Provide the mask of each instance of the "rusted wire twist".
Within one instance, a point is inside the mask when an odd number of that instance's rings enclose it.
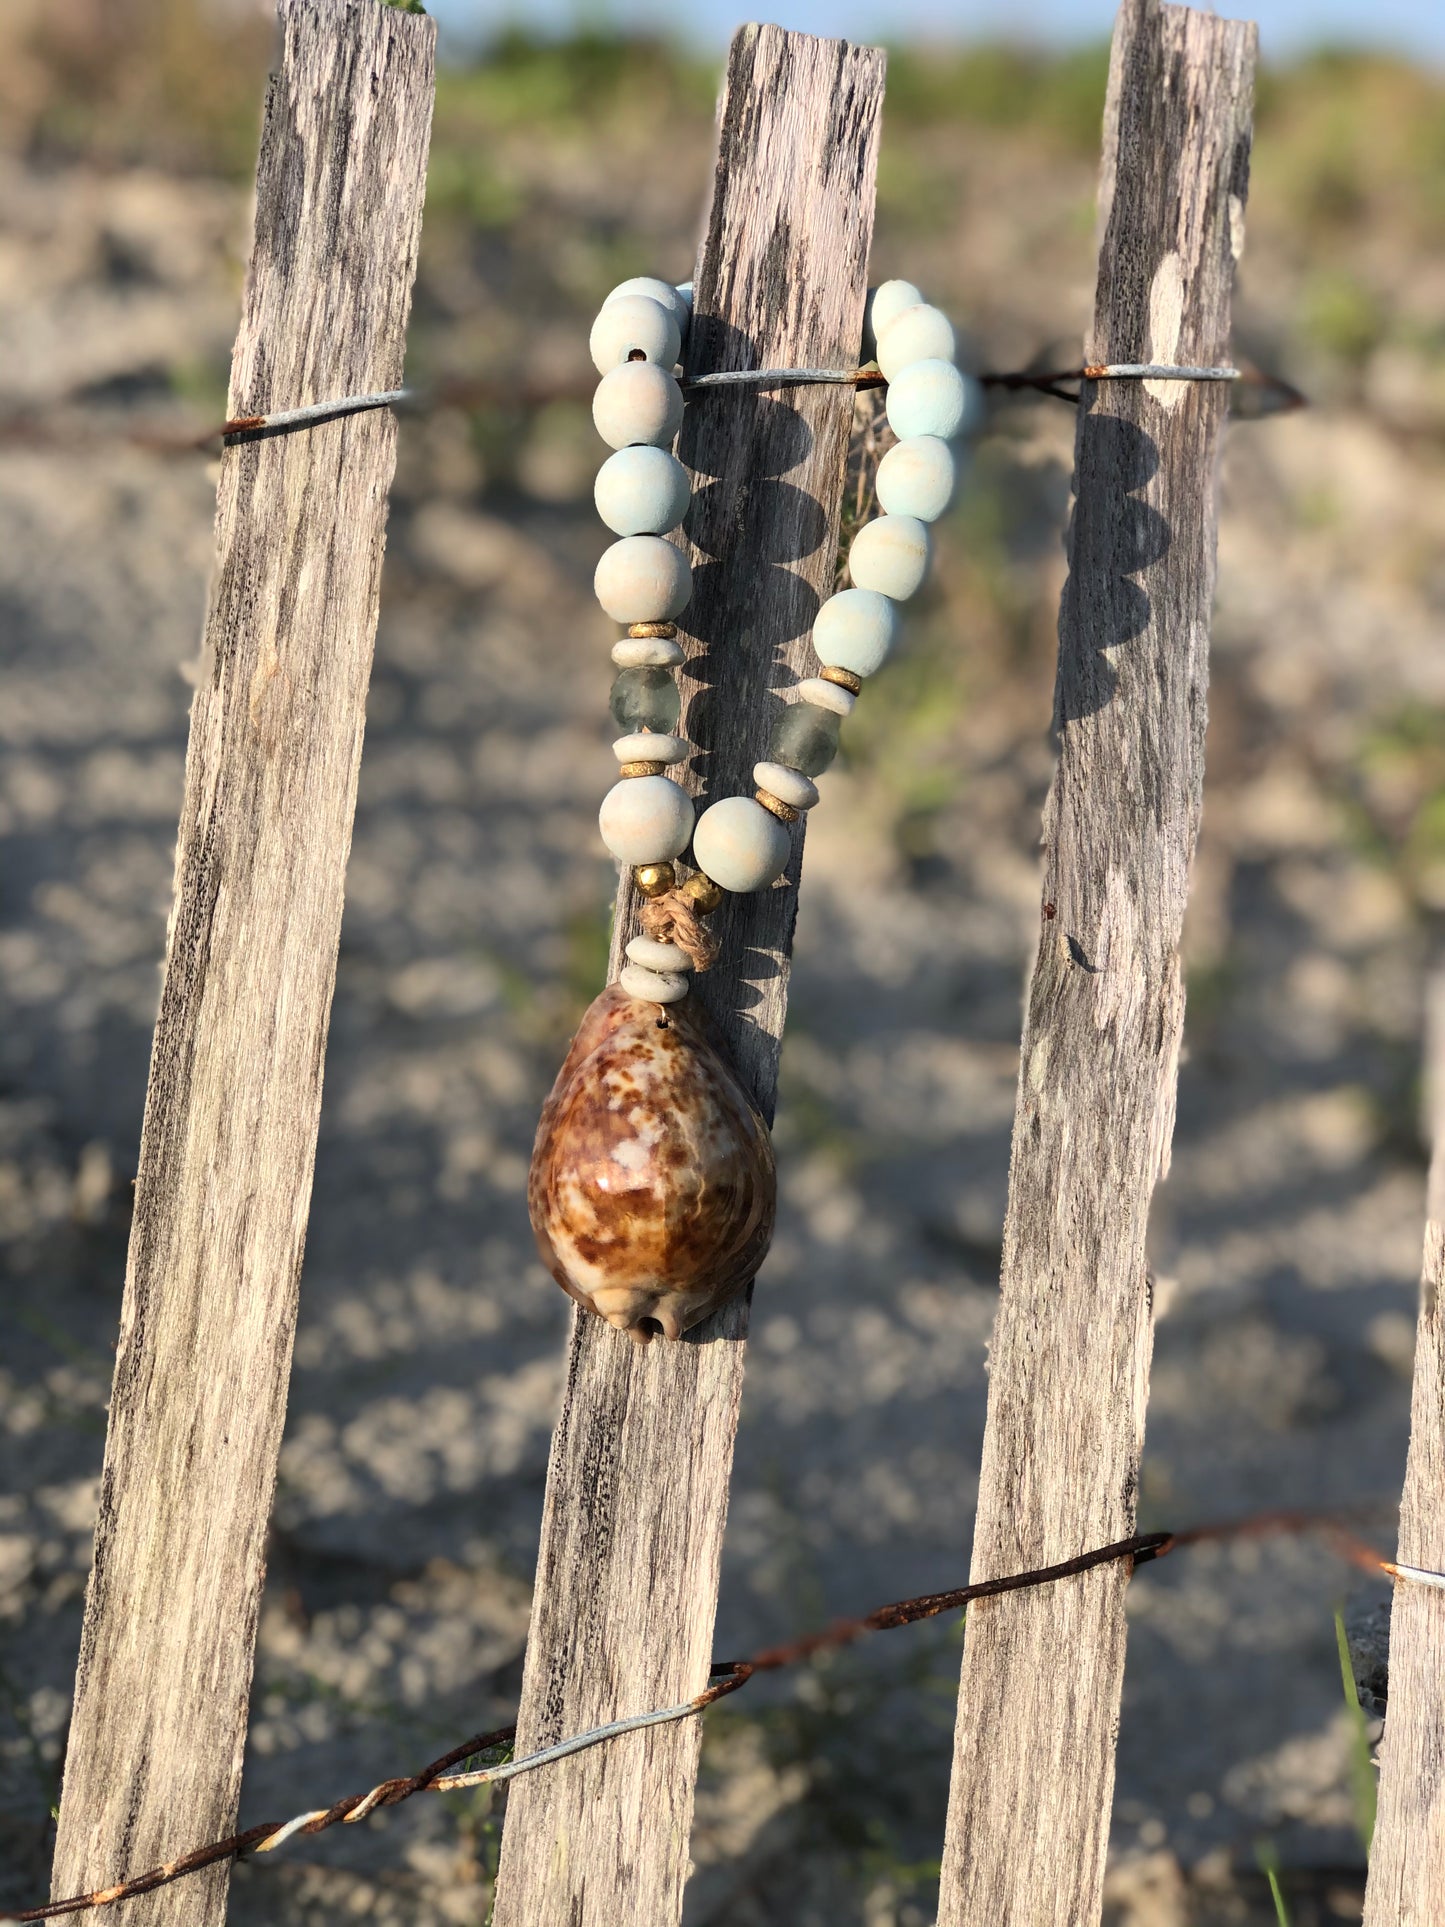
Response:
[[[421,1791],[446,1791],[505,1781],[628,1732],[689,1717],[744,1686],[756,1673],[776,1670],[852,1643],[865,1634],[913,1624],[988,1598],[1046,1585],[1127,1559],[1135,1566],[1198,1543],[1317,1531],[1341,1557],[1365,1571],[1445,1589],[1445,1575],[1387,1560],[1346,1528],[1338,1517],[1297,1511],[1277,1511],[1184,1531],[1137,1534],[1055,1564],[887,1604],[864,1616],[840,1620],[818,1632],[756,1653],[747,1660],[713,1662],[708,1687],[687,1702],[618,1720],[520,1759],[452,1774],[449,1769],[478,1754],[510,1745],[516,1734],[513,1726],[472,1737],[411,1777],[386,1780],[371,1789],[285,1821],[263,1823],[183,1855],[147,1872],[109,1887],[17,1912],[0,1913],[0,1921],[32,1922],[52,1919],[132,1898],[241,1853],[272,1851],[292,1837],[316,1835],[334,1825],[362,1822],[380,1807],[398,1804]]]

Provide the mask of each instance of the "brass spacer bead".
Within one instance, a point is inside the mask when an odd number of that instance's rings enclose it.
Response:
[[[766,790],[758,789],[755,793],[755,799],[765,808],[786,824],[798,820],[800,812]]]
[[[619,768],[619,775],[623,778],[632,778],[650,776],[661,774],[667,766],[661,762],[649,760],[636,760],[622,763]]]
[[[824,667],[820,673],[821,679],[835,684],[856,695],[862,690],[863,678],[853,672],[837,667]]]
[[[681,887],[681,894],[691,901],[698,914],[706,915],[717,909],[721,903],[725,893],[721,886],[699,871],[687,880]]]
[[[626,634],[631,638],[656,638],[671,639],[676,637],[677,629],[674,623],[665,621],[636,622],[628,626]]]
[[[637,888],[645,897],[656,898],[666,894],[676,886],[676,872],[671,861],[637,866],[633,869],[633,879]]]

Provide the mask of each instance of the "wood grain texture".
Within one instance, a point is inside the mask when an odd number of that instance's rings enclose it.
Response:
[[[1133,1531],[1152,1339],[1145,1242],[1151,1192],[1168,1169],[1183,1011],[1179,940],[1202,797],[1208,629],[1215,560],[1215,464],[1228,395],[1219,384],[1086,384],[1079,415],[1068,579],[1062,600],[1055,719],[1060,754],[1044,817],[1043,915],[1026,1011],[972,1573],[975,1580],[1062,1560]],[[1126,1567],[1113,1565],[1056,1585],[969,1608],[938,1927],[1080,1927],[1099,1918],[1124,1654]],[[1219,363],[1227,360],[1231,285],[1247,187],[1255,29],[1149,0],[1125,0],[1115,31],[1106,116],[1097,305],[1085,361]]]
[[[1445,1594],[1410,1582],[1397,1582],[1392,1605],[1388,1697],[1375,1830],[1370,1858],[1364,1917],[1365,1927],[1437,1927],[1445,1918]],[[1403,1563],[1445,1571],[1445,1275],[1445,966],[1438,965],[1429,982],[1426,1036],[1427,1134],[1432,1145],[1412,1397],[1411,1435],[1403,1493],[1397,1557]]]
[[[384,410],[230,447],[223,454],[217,513],[218,558],[192,715],[166,965],[150,1073],[96,1537],[65,1772],[52,1891],[64,1895],[133,1875],[234,1827],[268,1522],[283,1422],[379,587],[396,424]],[[264,112],[253,251],[228,403],[232,417],[399,385],[421,215],[433,84],[434,24],[363,0],[282,0],[282,47]],[[228,1872],[224,1865],[125,1905],[127,1927],[163,1922],[208,1927],[224,1918]]]
[[[749,1310],[740,1298],[676,1342],[642,1347],[593,1318],[575,1315],[561,1419],[553,1441],[517,1741],[526,1751],[615,1717],[688,1698],[706,1683]],[[697,266],[686,372],[747,367],[853,365],[860,349],[884,75],[882,52],[765,27],[746,27],[733,40],[722,101],[715,191]],[[809,636],[816,607],[832,588],[853,392],[823,387],[775,392],[713,391],[691,402],[678,447],[696,491],[685,530],[695,574],[692,603],[683,617],[685,732],[696,747],[685,781],[701,797],[752,792],[751,767],[764,751],[780,688],[815,670]],[[700,1733],[692,1720],[632,1736],[515,1783],[504,1830],[495,1926],[661,1927],[680,1918]],[[763,1114],[773,1113],[802,844],[800,820],[786,880],[771,892],[729,900],[716,919],[723,957],[696,988]],[[620,889],[611,974],[639,925],[629,878]]]

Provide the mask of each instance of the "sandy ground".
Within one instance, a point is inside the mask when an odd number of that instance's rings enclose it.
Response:
[[[606,624],[591,599],[593,446],[581,407],[561,401],[495,449],[452,414],[407,424],[394,507],[242,1815],[278,1816],[415,1766],[513,1705],[568,1308],[530,1247],[523,1184],[534,1118],[576,1013],[599,982],[611,874],[593,822],[608,770]],[[0,408],[50,425],[0,442],[0,1241],[6,1265],[0,1344],[0,1898],[40,1898],[87,1568],[197,639],[209,565],[214,477],[205,460],[128,446],[124,430],[205,421],[177,372],[225,365],[246,209],[230,189],[141,173],[30,175],[10,163],[0,189]],[[1192,1005],[1173,1174],[1155,1210],[1158,1329],[1141,1523],[1183,1524],[1263,1507],[1379,1503],[1385,1533],[1403,1469],[1423,1182],[1411,1104],[1428,877],[1408,876],[1361,829],[1362,746],[1384,718],[1445,705],[1438,458],[1360,396],[1326,394],[1313,412],[1235,427],[1227,452],[1207,815],[1189,936]],[[994,1306],[1022,983],[1032,925],[1071,421],[1045,403],[999,414],[899,663],[810,829],[779,1125],[782,1219],[756,1304],[719,1616],[718,1649],[743,1648],[965,1573]],[[1254,1850],[1267,1840],[1293,1878],[1297,1921],[1357,1919],[1362,1876],[1331,1612],[1354,1583],[1320,1548],[1287,1541],[1181,1555],[1136,1579],[1113,1836],[1112,1918],[1137,1927],[1265,1919]],[[720,1713],[708,1740],[689,1921],[921,1927],[942,1832],[958,1632],[939,1626],[891,1635]],[[884,209],[879,251],[974,320],[980,359],[1008,366],[1084,321],[1092,168],[979,144],[963,156],[959,228],[921,238]],[[496,1825],[481,1797],[430,1800],[237,1874],[235,1921],[481,1922]],[[517,290],[520,241],[489,241],[426,270],[414,351],[433,373],[494,362],[585,386],[585,307],[537,327]],[[682,276],[707,159],[704,121],[667,186],[637,172],[628,220],[659,266]],[[597,219],[587,169],[564,153],[536,180],[542,246]],[[1295,268],[1279,234],[1243,300],[1261,338],[1288,304]]]

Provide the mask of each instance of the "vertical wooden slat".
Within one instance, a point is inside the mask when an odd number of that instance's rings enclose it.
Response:
[[[1397,1582],[1391,1613],[1388,1704],[1382,1748],[1377,1817],[1369,1868],[1364,1916],[1365,1927],[1437,1927],[1445,1918],[1445,1593],[1417,1583]],[[1412,1400],[1411,1435],[1402,1500],[1397,1557],[1401,1562],[1437,1572],[1445,1570],[1445,1262],[1445,968],[1438,965],[1429,983],[1426,1034],[1426,1126],[1431,1148]]]
[[[740,1299],[676,1343],[637,1344],[592,1318],[576,1315],[562,1411],[551,1456],[517,1744],[526,1751],[615,1717],[684,1699],[706,1684],[748,1315]],[[746,27],[734,38],[723,92],[715,190],[697,265],[687,372],[748,366],[855,366],[860,347],[884,73],[882,52],[765,27]],[[687,529],[696,587],[687,613],[686,732],[696,746],[688,787],[708,797],[751,792],[750,767],[763,754],[780,687],[814,670],[808,638],[814,611],[833,585],[843,473],[852,415],[851,389],[703,393],[690,404],[678,451],[695,478]],[[495,1927],[663,1926],[680,1918],[699,1739],[696,1721],[633,1735],[514,1785],[504,1831]],[[716,920],[723,956],[697,987],[762,1110],[773,1111],[802,842],[800,821],[785,886],[730,902]],[[636,928],[636,901],[623,877],[612,966]]]
[[[1132,1532],[1152,1341],[1145,1243],[1150,1196],[1169,1163],[1183,1004],[1178,944],[1201,803],[1209,614],[1215,562],[1214,470],[1228,394],[1219,384],[1086,384],[1079,415],[1069,576],[1062,600],[1055,718],[1060,755],[1044,818],[1044,881],[1039,944],[1027,1002],[972,1574],[975,1580],[1057,1561]],[[1124,1654],[1126,1566],[1112,1565],[1056,1585],[973,1606],[968,1613],[939,1916],[940,1927],[1080,1927],[1099,1918]],[[1228,360],[1230,291],[1247,187],[1255,29],[1152,0],[1125,0],[1116,25],[1106,113],[1097,302],[1085,361],[1220,364]]]
[[[192,716],[165,974],[150,1073],[95,1547],[66,1763],[52,1891],[58,1896],[118,1881],[234,1826],[268,1521],[285,1406],[378,596],[396,424],[385,410],[226,449],[216,514],[218,559]],[[281,0],[282,44],[264,115],[253,253],[229,388],[232,417],[399,385],[419,232],[433,88],[434,24],[364,0]],[[227,1866],[125,1904],[126,1923],[210,1927],[225,1917]]]

